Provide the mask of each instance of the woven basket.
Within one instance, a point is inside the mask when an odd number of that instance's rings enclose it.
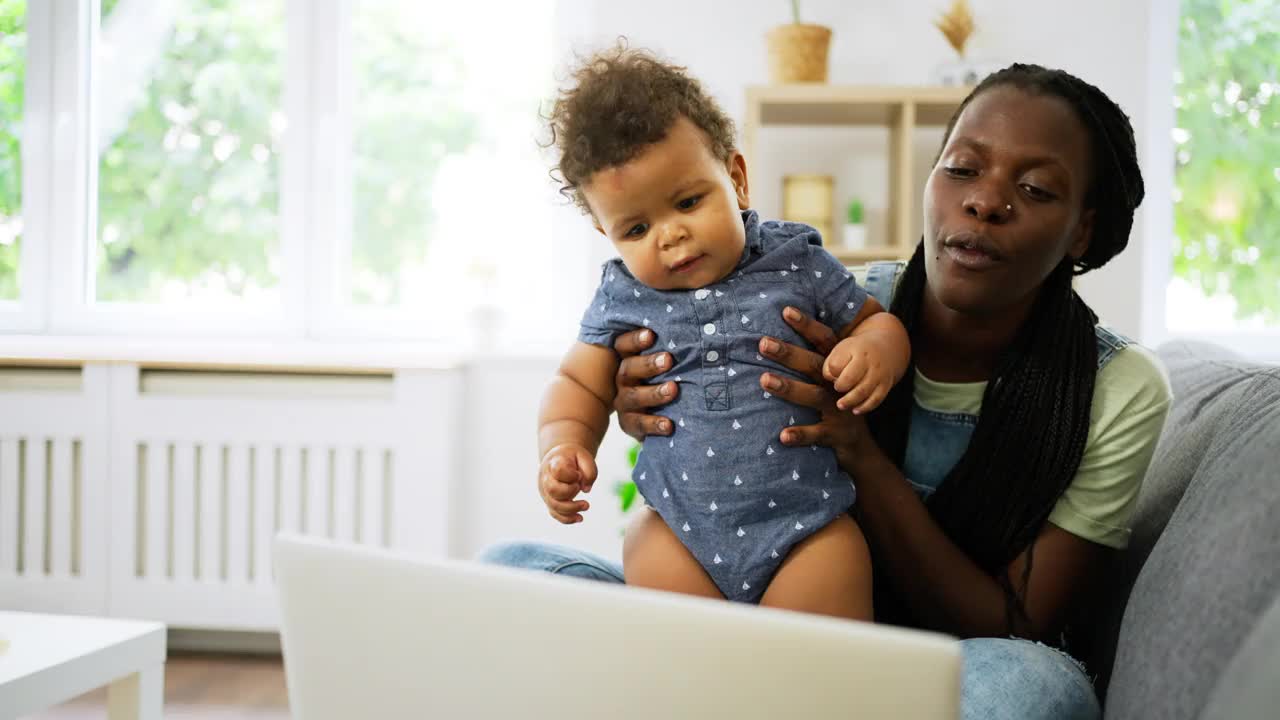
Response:
[[[766,34],[771,82],[775,84],[796,83],[819,83],[827,81],[828,50],[832,33],[826,26],[803,24],[789,24],[776,27]]]

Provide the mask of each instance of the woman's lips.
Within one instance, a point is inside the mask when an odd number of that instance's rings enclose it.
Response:
[[[1002,259],[988,238],[968,233],[961,233],[947,238],[943,243],[943,252],[958,265],[966,269],[974,271],[980,271],[988,269],[1000,263]]]
[[[690,272],[695,268],[706,255],[699,255],[694,257],[683,260],[672,267],[670,271],[682,274]]]
[[[958,265],[969,270],[980,271],[988,269],[998,264],[999,260],[981,250],[968,248],[964,246],[949,245],[944,247],[944,252]]]

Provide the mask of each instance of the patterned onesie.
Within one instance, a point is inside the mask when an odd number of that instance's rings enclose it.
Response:
[[[636,281],[619,258],[605,263],[600,286],[582,319],[579,340],[611,348],[616,336],[639,327],[650,327],[658,336],[653,352],[670,351],[673,367],[653,382],[676,381],[680,388],[678,399],[660,410],[677,424],[671,437],[647,437],[632,476],[647,504],[654,508],[704,567],[727,599],[756,604],[790,548],[852,507],[856,495],[850,478],[839,469],[833,450],[820,447],[785,447],[777,439],[784,426],[817,423],[819,412],[774,398],[760,387],[759,378],[764,371],[806,379],[757,353],[759,340],[766,335],[804,346],[804,340],[782,321],[782,308],[792,305],[838,330],[855,318],[867,296],[839,261],[822,249],[819,232],[804,224],[760,220],[750,209],[742,214],[747,237],[742,257],[729,276],[697,290],[655,290]]]

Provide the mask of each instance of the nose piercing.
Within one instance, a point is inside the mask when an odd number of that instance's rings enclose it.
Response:
[[[1006,212],[1007,213],[1012,212],[1013,208],[1011,204],[1006,204],[1005,208]]]

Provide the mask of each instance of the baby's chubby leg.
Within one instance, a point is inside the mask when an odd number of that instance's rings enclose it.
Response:
[[[626,531],[623,550],[623,567],[626,584],[705,597],[723,599],[723,595],[701,565],[679,539],[657,512],[647,507],[643,507]]]
[[[854,520],[847,514],[843,514],[795,546],[788,554],[763,595],[761,605],[871,622],[873,616],[871,560],[865,538]]]

